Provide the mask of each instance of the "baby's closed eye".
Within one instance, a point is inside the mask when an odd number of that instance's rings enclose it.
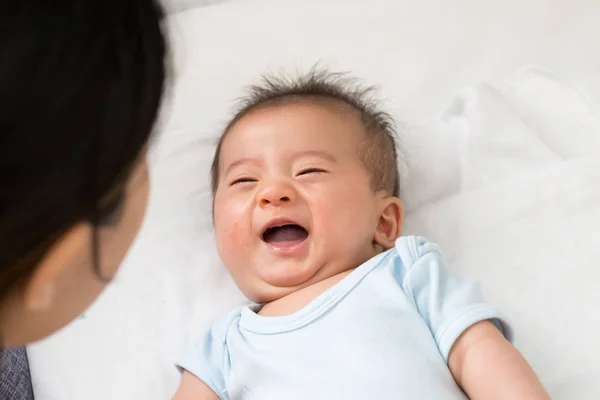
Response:
[[[229,186],[233,186],[241,184],[257,182],[257,179],[249,177],[239,177],[241,178],[234,179],[229,185]]]
[[[296,176],[300,176],[304,175],[315,174],[326,173],[327,171],[321,168],[307,168],[299,171]]]

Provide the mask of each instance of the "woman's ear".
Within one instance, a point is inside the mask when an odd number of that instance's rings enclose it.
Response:
[[[380,246],[384,249],[389,249],[393,247],[397,238],[401,235],[404,213],[403,204],[399,198],[393,196],[389,196],[381,199],[381,208],[374,236],[374,243]]]
[[[53,244],[25,284],[23,290],[23,301],[25,308],[31,311],[41,311],[48,310],[52,305],[55,295],[58,277],[69,264],[72,259],[79,253],[87,240],[89,240],[90,230],[88,224],[80,223],[69,230]]]

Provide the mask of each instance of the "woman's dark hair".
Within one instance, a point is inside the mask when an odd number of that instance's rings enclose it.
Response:
[[[11,288],[27,279],[55,240],[76,223],[87,220],[97,227],[107,214],[117,208],[121,198],[121,189],[130,171],[148,140],[158,113],[166,74],[165,62],[166,44],[161,28],[162,10],[157,0],[31,0],[9,2],[0,11],[0,301]]]

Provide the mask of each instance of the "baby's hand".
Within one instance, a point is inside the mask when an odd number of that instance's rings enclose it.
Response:
[[[483,321],[473,325],[462,334],[455,343],[450,352],[448,362],[450,370],[455,380],[471,399],[484,399],[488,400],[501,399],[521,400],[520,399],[542,400],[550,399],[549,395],[528,363],[512,344],[508,342],[491,321]]]

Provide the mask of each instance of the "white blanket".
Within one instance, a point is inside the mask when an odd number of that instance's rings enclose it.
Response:
[[[406,226],[407,232],[424,234],[441,244],[450,260],[460,271],[481,281],[489,300],[507,313],[514,324],[517,346],[533,365],[555,399],[600,399],[600,384],[596,378],[600,373],[598,334],[600,327],[600,257],[600,96],[600,74],[581,75],[571,82],[563,81],[542,70],[526,69],[501,85],[465,89],[435,121],[441,135],[448,134],[461,144],[451,164],[447,158],[435,168],[425,168],[408,183],[407,193],[410,197],[410,186],[427,182],[428,172],[439,192],[420,199],[428,204],[409,214]],[[461,180],[455,181],[443,165],[453,165]]]
[[[595,332],[600,328],[600,247],[597,243],[600,232],[600,75],[591,73],[561,78],[548,71],[529,67],[496,84],[463,87],[438,114],[417,124],[402,138],[408,166],[404,171],[402,195],[409,211],[404,232],[425,235],[439,242],[457,269],[481,280],[488,299],[512,318],[518,346],[539,373],[555,399],[600,399],[599,367],[596,359],[600,351]],[[144,226],[116,280],[94,306],[62,332],[28,349],[37,400],[167,399],[172,395],[180,378],[173,364],[178,352],[220,312],[244,301],[220,265],[212,242],[208,172],[217,128],[213,120],[226,118],[222,105],[231,101],[232,87],[247,81],[247,76],[234,76],[222,94],[207,82],[216,76],[199,75],[194,66],[224,63],[227,54],[220,54],[216,62],[208,52],[199,54],[189,49],[183,70],[177,65],[182,82],[176,87],[171,120],[157,140],[151,155],[152,194]],[[411,115],[432,115],[424,109],[441,101],[437,93],[417,99],[418,107],[409,110]],[[214,13],[218,14],[221,6],[206,8],[208,14],[190,16],[183,28],[194,31]],[[455,78],[444,82],[444,93],[467,77]],[[191,75],[201,76],[202,86],[187,85]],[[409,82],[414,71],[403,69],[402,82]],[[245,6],[229,2],[222,4],[223,10]],[[265,66],[254,60],[253,71]],[[194,42],[203,48],[204,35]],[[323,21],[330,21],[331,14],[323,13]],[[214,91],[201,92],[203,84]]]

